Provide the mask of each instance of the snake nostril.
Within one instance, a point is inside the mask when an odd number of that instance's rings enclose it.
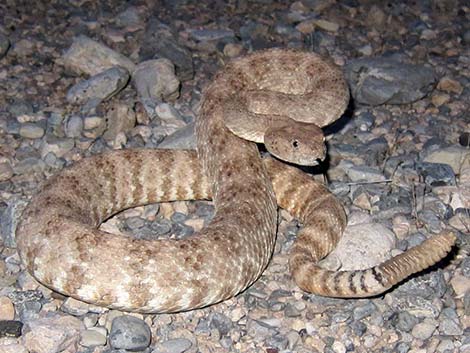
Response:
[[[293,140],[292,145],[294,148],[298,148],[299,146],[299,142],[297,140]]]

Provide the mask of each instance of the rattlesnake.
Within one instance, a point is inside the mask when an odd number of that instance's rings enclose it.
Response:
[[[455,236],[448,231],[373,269],[349,272],[327,272],[315,263],[335,246],[346,224],[346,217],[342,206],[325,188],[300,171],[271,158],[261,161],[256,144],[238,138],[225,127],[224,117],[241,110],[232,102],[240,102],[241,92],[252,92],[254,99],[248,103],[239,103],[252,110],[248,115],[271,113],[265,110],[271,90],[283,92],[274,96],[283,104],[272,103],[275,113],[305,120],[309,117],[308,108],[299,109],[302,98],[295,95],[308,95],[306,88],[330,77],[332,84],[316,85],[307,103],[318,104],[321,117],[331,112],[338,117],[347,101],[345,84],[334,65],[324,63],[317,55],[289,50],[272,49],[255,53],[229,63],[214,79],[204,92],[196,128],[198,152],[183,150],[149,150],[139,149],[115,151],[83,159],[47,181],[40,192],[30,202],[17,229],[17,245],[20,256],[27,269],[39,282],[59,292],[87,302],[123,310],[142,312],[173,312],[203,307],[231,297],[248,287],[260,276],[270,260],[276,237],[277,210],[276,201],[305,224],[291,252],[290,266],[294,279],[302,289],[322,295],[357,297],[381,293],[410,274],[433,264],[447,253],[455,241]],[[110,234],[97,229],[101,222],[122,209],[166,200],[214,199],[216,211],[211,223],[197,235],[181,240],[149,241]],[[291,69],[306,61],[311,72]],[[257,88],[262,90],[259,96],[253,93]],[[321,124],[330,123],[327,117]],[[315,92],[327,88],[325,92]]]

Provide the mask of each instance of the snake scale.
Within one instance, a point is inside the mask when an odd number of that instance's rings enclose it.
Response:
[[[408,276],[433,264],[446,255],[456,239],[452,232],[445,232],[374,268],[360,271],[329,272],[315,264],[335,247],[346,225],[346,216],[342,206],[327,190],[304,173],[273,158],[261,159],[256,144],[235,136],[226,126],[236,127],[237,114],[244,115],[250,119],[265,118],[271,125],[278,116],[283,130],[288,119],[297,119],[305,125],[313,115],[319,125],[326,125],[341,114],[349,98],[341,71],[315,54],[288,50],[271,49],[254,53],[233,61],[217,74],[204,92],[196,125],[197,152],[187,150],[135,149],[115,151],[82,159],[45,182],[40,192],[33,197],[24,212],[17,230],[17,245],[20,256],[28,271],[40,282],[51,289],[86,302],[117,309],[147,313],[175,312],[199,308],[230,298],[250,286],[261,274],[272,256],[276,235],[278,204],[300,219],[304,226],[291,250],[290,267],[294,279],[301,289],[321,295],[343,297],[362,297],[381,293]],[[97,229],[103,221],[123,209],[156,202],[213,198],[216,213],[209,225],[196,235],[180,240],[165,240],[151,241],[111,234]],[[276,132],[271,132],[271,142],[275,155],[278,148]],[[299,141],[286,140],[296,150]]]

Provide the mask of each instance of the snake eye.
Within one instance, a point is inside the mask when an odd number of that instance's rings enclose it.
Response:
[[[293,140],[292,145],[295,149],[296,148],[299,146],[299,142],[297,140]]]

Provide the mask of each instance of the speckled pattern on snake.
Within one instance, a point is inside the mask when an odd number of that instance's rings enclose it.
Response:
[[[17,244],[20,257],[30,273],[41,283],[59,292],[86,302],[128,311],[159,313],[183,311],[203,307],[232,297],[252,284],[261,274],[270,260],[276,237],[277,203],[300,219],[304,226],[291,250],[290,267],[293,276],[300,289],[325,296],[360,297],[381,293],[408,276],[433,264],[446,255],[456,239],[452,232],[445,232],[374,268],[362,271],[330,272],[317,266],[317,262],[334,248],[346,224],[346,217],[342,206],[323,186],[313,181],[308,175],[273,158],[261,159],[256,144],[237,137],[227,129],[225,122],[236,130],[238,114],[245,114],[250,118],[267,117],[268,124],[275,124],[275,116],[297,118],[302,124],[313,122],[321,127],[340,117],[349,98],[346,85],[339,69],[315,54],[288,50],[271,49],[254,53],[233,61],[218,73],[204,92],[196,125],[197,151],[177,150],[120,150],[83,159],[48,180],[38,194],[31,199],[17,230]],[[212,198],[217,210],[210,224],[197,235],[181,240],[165,240],[151,241],[114,235],[97,229],[102,222],[122,209],[155,202]],[[271,138],[276,150],[277,138],[275,133]]]

